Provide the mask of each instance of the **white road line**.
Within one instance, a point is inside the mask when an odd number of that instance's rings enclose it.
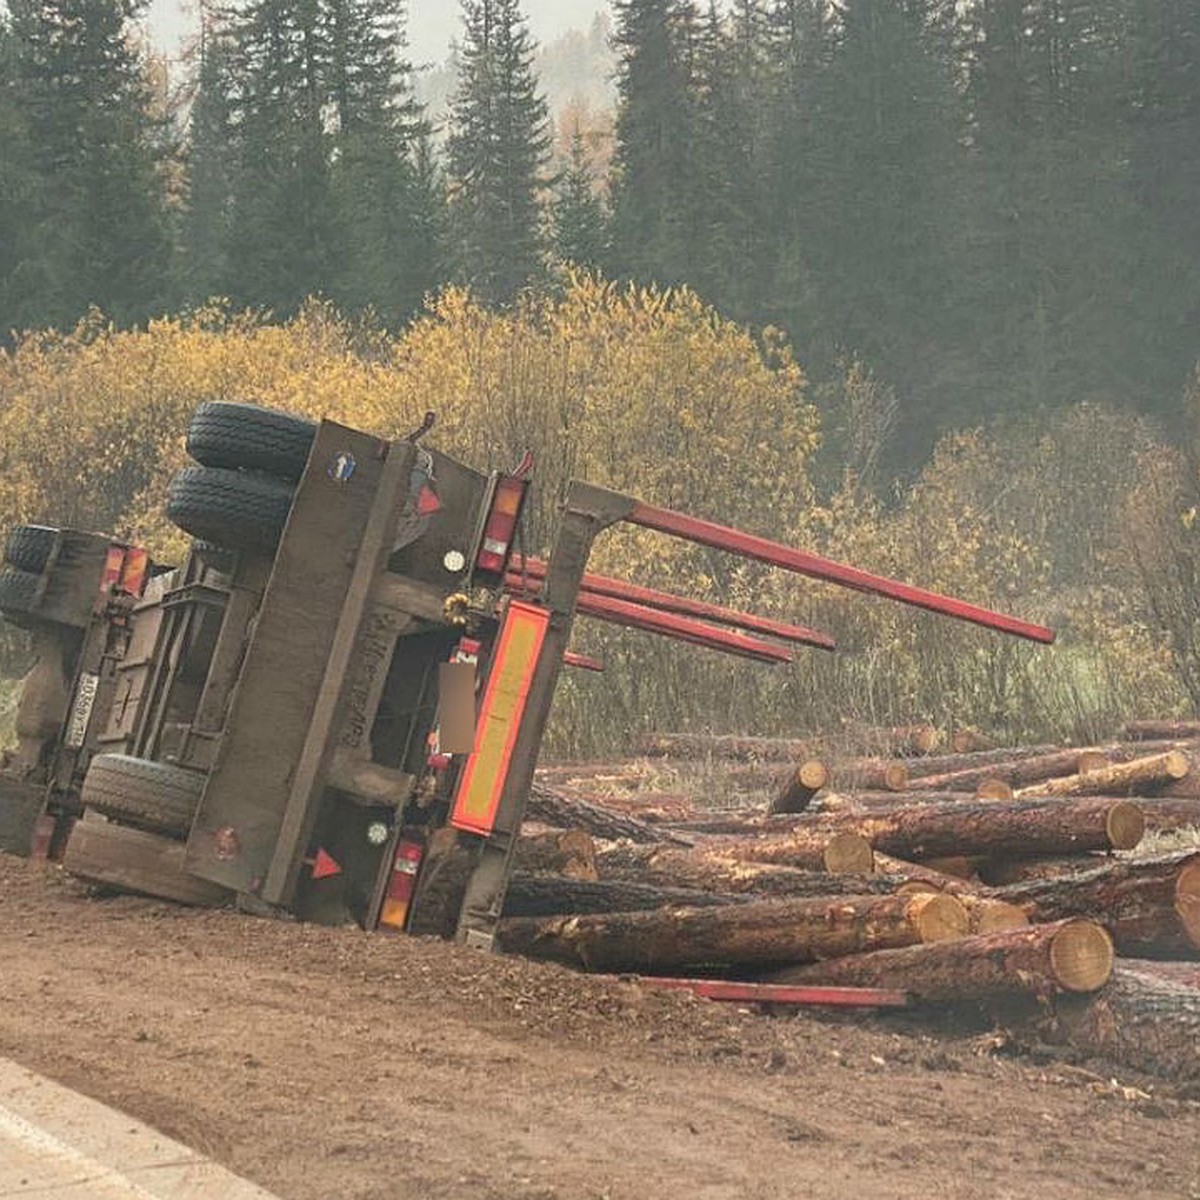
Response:
[[[6,1137],[19,1146],[49,1160],[47,1165],[64,1167],[81,1173],[82,1179],[64,1179],[62,1183],[79,1184],[86,1183],[93,1188],[100,1187],[121,1200],[160,1200],[157,1196],[134,1183],[118,1171],[108,1168],[19,1116],[0,1104],[0,1138]],[[27,1189],[6,1194],[13,1196],[29,1193]]]

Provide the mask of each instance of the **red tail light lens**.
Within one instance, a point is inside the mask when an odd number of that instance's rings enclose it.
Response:
[[[397,847],[391,875],[379,918],[379,925],[398,930],[403,930],[407,918],[424,849],[423,845],[414,841],[402,840]]]
[[[487,520],[484,527],[482,543],[476,560],[476,570],[492,574],[503,574],[512,551],[512,546],[528,484],[526,480],[512,476],[503,476],[497,482]]]

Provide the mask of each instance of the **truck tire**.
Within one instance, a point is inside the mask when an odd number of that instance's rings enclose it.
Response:
[[[15,624],[26,625],[36,607],[40,575],[10,566],[0,569],[0,613]]]
[[[293,495],[293,487],[283,482],[226,468],[199,466],[186,468],[175,476],[169,487],[166,512],[170,520],[196,539],[229,548],[273,553],[285,526]]]
[[[80,791],[80,800],[84,807],[149,832],[175,837],[187,837],[205,783],[205,775],[154,761],[117,754],[101,754],[92,759]]]
[[[10,530],[5,542],[3,554],[4,562],[18,569],[37,575],[45,569],[59,531],[50,527],[19,525]]]
[[[196,410],[188,429],[187,448],[192,458],[205,466],[232,469],[243,468],[262,472],[295,482],[304,470],[317,428],[316,422],[284,412],[247,404],[224,402],[206,402]]]
[[[64,852],[63,866],[70,873],[88,882],[194,906],[217,907],[230,903],[234,897],[228,890],[186,872],[183,865],[185,848],[183,843],[111,822],[86,818],[75,824]]]

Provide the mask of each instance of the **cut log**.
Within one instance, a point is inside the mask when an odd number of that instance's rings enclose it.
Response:
[[[957,897],[967,910],[972,934],[989,934],[1027,927],[1030,923],[1029,917],[1022,908],[1005,900],[968,894],[959,894]]]
[[[890,812],[910,808],[916,805],[959,805],[968,804],[978,799],[972,792],[944,792],[898,793],[882,791],[827,792],[818,797],[808,811],[813,815],[848,812]],[[769,821],[765,827],[770,828]]]
[[[1077,762],[1076,773],[1083,774],[1103,769],[1110,764],[1110,757],[1105,753],[1098,750],[1085,750],[1080,753]]]
[[[512,877],[507,891],[503,910],[505,916],[543,916],[649,910],[669,906],[686,905],[696,907],[745,902],[747,897],[728,893],[705,892],[693,889],[655,886],[651,884],[621,880],[592,881],[555,875],[518,873]]]
[[[1112,974],[1114,955],[1111,941],[1101,926],[1088,921],[1072,920],[1053,924],[995,932],[964,939],[856,955],[770,973],[765,978],[770,982],[848,986],[889,986],[908,992],[915,999],[929,1003],[957,1002],[1009,996],[1022,993],[1046,996],[1059,992],[1092,993],[1104,986]]]
[[[987,859],[980,861],[978,868],[979,879],[990,887],[999,888],[1026,882],[1050,880],[1076,876],[1103,866],[1112,860],[1105,854],[1081,854],[1068,856],[1040,857],[1019,860],[1005,859]]]
[[[941,740],[941,734],[933,725],[919,724],[908,726],[902,726],[883,731],[879,740],[882,748],[888,753],[898,757],[921,757],[926,756],[936,749]]]
[[[939,774],[925,775],[910,781],[910,791],[974,791],[983,783],[990,780],[1001,780],[1016,790],[1048,779],[1079,773],[1081,756],[1089,755],[1088,762],[1094,762],[1095,748],[1087,750],[1059,750],[1039,755],[992,760],[985,764]]]
[[[995,892],[996,896],[1020,907],[1035,921],[1050,921],[1079,916],[1101,921],[1111,932],[1119,953],[1143,957],[1192,957],[1200,947],[1200,852],[1143,859],[1115,859],[1079,875],[1013,885]]]
[[[592,836],[581,829],[565,830],[552,830],[544,833],[524,834],[518,839],[514,853],[514,868],[519,871],[552,873],[579,880],[597,880],[596,849]]]
[[[853,813],[773,819],[770,828],[752,836],[711,837],[707,842],[716,853],[757,861],[813,867],[822,860],[827,840],[838,832],[858,834],[878,851],[916,861],[961,854],[984,857],[1022,857],[1132,848],[1141,840],[1145,819],[1133,801],[1080,797],[1067,800],[1025,800],[1004,804],[976,802],[953,805],[917,805],[888,812]]]
[[[1139,798],[1137,802],[1145,814],[1148,831],[1168,831],[1188,828],[1195,829],[1200,828],[1200,797],[1192,798],[1182,798],[1157,796],[1148,798]],[[1191,775],[1181,782],[1200,782],[1200,777]]]
[[[614,840],[623,838],[648,844],[668,842],[685,843],[685,840],[663,829],[635,819],[617,814],[599,804],[560,792],[535,783],[531,789],[526,809],[526,817],[555,827],[582,830],[598,838]]]
[[[806,810],[815,796],[829,781],[829,770],[820,759],[806,759],[790,773],[770,805],[769,812],[773,814],[799,813]]]
[[[901,881],[897,889],[913,893],[925,890],[932,890],[960,896],[974,894],[979,886],[960,877],[947,874],[925,865],[908,862],[876,851],[874,855],[875,870],[884,877]]]
[[[881,790],[899,793],[907,788],[909,776],[908,766],[904,762],[881,759],[856,759],[836,767],[831,775],[838,788],[844,790]]]
[[[1051,779],[1020,789],[1017,793],[1018,797],[1034,794],[1056,796],[1107,795],[1136,795],[1142,790],[1154,790],[1161,785],[1182,779],[1189,774],[1191,766],[1190,758],[1185,752],[1173,750],[1102,768]]]
[[[1142,959],[1122,957],[1119,962],[1119,967],[1144,975],[1163,980],[1179,986],[1200,990],[1200,962],[1192,962]]]
[[[1200,739],[1200,720],[1141,720],[1127,722],[1122,728],[1122,736],[1132,741],[1171,740],[1193,740]]]
[[[963,936],[969,926],[966,912],[952,896],[928,893],[916,896],[866,896],[809,900],[767,900],[705,908],[683,907],[636,913],[597,914],[565,918],[517,918],[500,921],[497,941],[504,951],[565,962],[592,971],[667,973],[696,969],[757,969]]]
[[[813,742],[795,739],[679,733],[665,733],[644,736],[638,743],[638,752],[649,757],[668,757],[688,759],[725,759],[749,762],[794,762],[811,754],[814,749]]]
[[[1055,1002],[1051,1009],[1024,1025],[1010,1028],[1014,1038],[1042,1047],[1047,1043],[1068,1046],[1085,1060],[1099,1059],[1176,1082],[1193,1084],[1200,1080],[1200,994],[1195,989],[1176,984],[1118,964],[1108,985],[1095,998],[1065,997]]]
[[[736,860],[711,853],[701,848],[695,850],[616,843],[598,850],[597,860],[602,879],[628,879],[662,887],[689,888],[722,893],[753,894],[765,897],[811,897],[873,893],[890,894],[903,880],[887,876],[831,875],[823,870],[808,870]]]
[[[1062,747],[1051,744],[1042,744],[1023,747],[1008,747],[976,752],[932,756],[909,764],[911,780],[987,767],[998,763],[1007,764],[1061,752]]]
[[[983,752],[995,749],[995,742],[977,731],[966,729],[955,731],[951,738],[951,747],[955,753],[963,754]]]
[[[1009,801],[1014,799],[1014,792],[1012,786],[1006,781],[996,778],[989,778],[980,783],[975,792],[975,798],[980,800]]]

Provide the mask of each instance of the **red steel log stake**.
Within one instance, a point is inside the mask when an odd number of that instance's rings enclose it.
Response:
[[[640,502],[625,519],[630,523],[769,564],[783,569],[870,594],[880,595],[917,607],[1026,639],[1049,644],[1055,640],[1052,630],[951,597],[906,584],[751,534],[701,519]]]

